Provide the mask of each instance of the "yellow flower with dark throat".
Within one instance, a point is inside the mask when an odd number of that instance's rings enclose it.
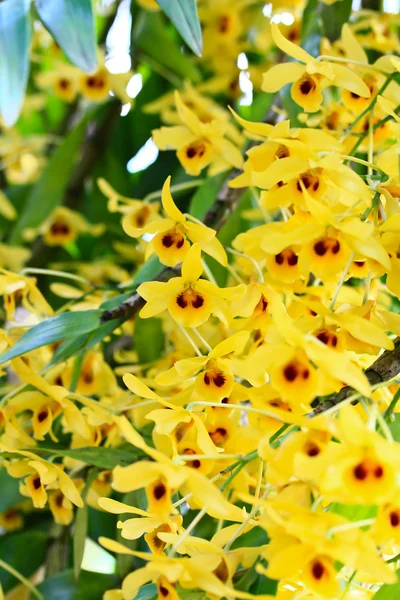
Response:
[[[153,131],[153,138],[154,142],[160,150],[177,149],[177,156],[186,172],[191,175],[199,175],[202,170],[208,166],[208,175],[214,175],[233,166],[240,169],[243,161],[241,153],[234,143],[227,138],[227,127],[225,123],[216,119],[209,122],[203,123],[195,113],[184,104],[179,93],[175,91],[175,101],[181,124],[170,127],[163,127]]]
[[[275,44],[284,52],[298,61],[285,63],[274,66],[264,74],[263,91],[271,93],[279,90],[287,84],[292,83],[291,91],[292,99],[307,112],[315,112],[319,110],[323,99],[322,89],[329,86],[338,86],[365,98],[370,98],[370,91],[361,78],[348,68],[339,64],[315,59],[303,49],[289,41],[281,34],[277,25],[272,22],[271,31]]]
[[[229,358],[223,358],[232,353],[241,353],[243,350],[249,338],[248,332],[243,331],[233,335],[221,342],[206,356],[184,359],[177,361],[169,371],[158,376],[157,383],[161,385],[173,385],[196,375],[194,390],[197,396],[207,401],[215,402],[219,402],[224,398],[229,396],[233,390],[234,380],[232,368],[230,364]]]
[[[132,237],[137,238],[145,234],[149,234],[153,236],[147,247],[146,256],[155,253],[163,264],[173,267],[183,261],[190,247],[190,242],[199,244],[202,250],[224,265],[227,261],[225,250],[222,245],[216,237],[216,232],[203,224],[190,220],[177,208],[171,195],[170,186],[171,177],[168,177],[163,185],[162,194],[162,206],[167,217],[153,220],[140,226],[132,226],[131,220],[123,219],[123,226],[126,233]]]
[[[230,298],[242,288],[238,286],[234,288],[219,288],[210,281],[200,279],[203,269],[201,258],[201,249],[199,244],[194,244],[188,251],[182,265],[182,277],[172,278],[168,283],[156,282],[141,283],[137,291],[147,302],[140,314],[142,318],[148,318],[157,315],[167,309],[171,317],[178,323],[186,327],[198,327],[207,321],[212,313],[224,322],[229,321],[230,315],[226,298]]]

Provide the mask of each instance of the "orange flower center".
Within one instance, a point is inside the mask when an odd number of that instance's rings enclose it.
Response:
[[[286,380],[291,383],[297,379],[301,378],[305,380],[310,376],[310,372],[307,367],[295,362],[291,362],[284,367],[283,374]]]
[[[182,309],[189,307],[196,309],[201,308],[204,304],[204,298],[198,293],[190,288],[180,293],[177,297],[176,300],[177,305]]]
[[[313,247],[316,254],[321,257],[329,253],[335,255],[340,251],[340,243],[337,239],[333,238],[326,238],[316,242]]]
[[[275,256],[275,261],[278,265],[282,265],[286,263],[290,266],[296,266],[298,262],[298,258],[296,254],[291,249],[287,248]]]

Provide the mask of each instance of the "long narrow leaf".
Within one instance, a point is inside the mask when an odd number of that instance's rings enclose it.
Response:
[[[96,43],[93,9],[91,0],[36,0],[36,6],[39,16],[43,23],[55,39],[71,62],[84,71],[91,72],[95,71],[97,66]]]
[[[51,318],[31,328],[18,340],[14,346],[0,356],[0,364],[1,364],[37,348],[63,340],[74,338],[81,334],[87,333],[96,329],[100,324],[100,317],[103,311],[97,310],[88,310],[86,311],[68,312]]]
[[[30,0],[4,0],[0,5],[0,113],[6,126],[12,126],[17,120],[22,107],[29,73],[29,50],[31,38],[31,26],[29,16]]]
[[[158,3],[173,23],[184,40],[196,55],[202,56],[202,35],[200,23],[198,17],[196,4],[195,0],[158,0]]]

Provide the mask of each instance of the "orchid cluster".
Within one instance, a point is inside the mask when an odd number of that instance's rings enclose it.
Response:
[[[17,483],[16,501],[0,513],[0,528],[5,534],[21,530],[33,515],[44,515],[60,530],[78,536],[87,507],[102,515],[119,517],[95,540],[108,553],[124,556],[126,567],[102,600],[185,600],[193,596],[210,599],[351,600],[397,597],[399,588],[400,528],[399,338],[400,334],[400,65],[397,22],[366,12],[343,25],[339,40],[322,39],[317,57],[305,50],[299,41],[303,2],[273,2],[273,14],[294,13],[291,27],[268,18],[260,24],[260,8],[255,0],[200,1],[198,8],[204,36],[204,56],[192,61],[205,75],[201,82],[182,81],[182,86],[143,103],[143,116],[160,120],[151,137],[161,156],[176,161],[160,190],[134,199],[113,185],[113,162],[97,169],[94,194],[109,210],[104,223],[95,211],[82,214],[77,203],[56,207],[34,226],[21,225],[20,245],[0,245],[0,285],[4,324],[0,332],[0,471]],[[125,104],[132,102],[125,89],[132,73],[110,75],[102,53],[96,73],[84,74],[53,50],[49,68],[34,75],[35,85],[66,103],[106,101],[110,92]],[[2,133],[0,156],[8,181],[31,183],[44,166],[44,147],[55,140]],[[241,52],[252,56],[246,74],[261,95],[271,99],[267,118],[249,119],[237,100],[239,75],[236,59]],[[62,261],[48,260],[46,269],[26,264],[39,245],[46,252],[63,249]],[[88,246],[96,239],[106,249],[91,261],[81,260],[79,241]],[[8,220],[17,219],[14,203],[0,190],[0,214]],[[137,4],[156,18],[160,8],[154,0],[137,0]],[[37,34],[32,52],[42,51],[50,42],[43,31]],[[241,223],[228,229],[225,219],[230,210]],[[223,186],[225,193],[214,202],[213,185]],[[196,188],[189,206],[180,194]],[[19,579],[42,598],[33,580]],[[392,361],[383,373],[380,364],[390,356]],[[151,349],[150,359],[144,359],[143,346]],[[119,239],[107,240],[117,230]]]

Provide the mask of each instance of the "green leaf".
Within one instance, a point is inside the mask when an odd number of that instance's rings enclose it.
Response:
[[[195,54],[198,56],[202,56],[202,33],[195,0],[157,0],[159,4],[171,20],[179,32],[182,37]]]
[[[23,533],[11,534],[6,535],[0,538],[0,555],[1,559],[23,575],[28,578],[39,569],[44,560],[47,544],[47,537],[44,532],[36,531],[28,531]],[[19,583],[12,575],[0,568],[0,583],[6,593]]]
[[[53,36],[71,62],[83,71],[92,72],[96,70],[97,66],[95,23],[92,4],[92,0],[35,0],[36,9],[42,22]]]
[[[132,41],[135,46],[145,53],[146,57],[150,58],[149,64],[153,70],[158,71],[162,76],[171,81],[175,86],[179,87],[183,79],[187,78],[195,83],[200,80],[200,73],[189,57],[182,54],[179,44],[169,36],[165,23],[160,14],[150,13],[146,11],[142,11],[135,23],[132,33]]]
[[[36,450],[40,451],[47,452],[53,455],[67,457],[78,460],[101,469],[111,470],[117,466],[126,466],[132,464],[142,453],[132,446],[130,451],[122,450],[117,448],[93,447],[85,447],[77,449],[60,449],[43,446],[39,446]]]
[[[10,476],[5,468],[0,468],[0,488],[1,492],[0,497],[0,513],[3,512],[12,507],[23,499],[19,492],[19,484],[18,480]]]
[[[105,574],[86,571],[82,571],[78,587],[74,579],[73,569],[69,569],[45,579],[37,588],[43,596],[44,600],[99,600],[107,590],[119,587],[118,577],[113,574]],[[32,593],[29,600],[36,600]]]
[[[10,244],[21,244],[23,230],[28,227],[35,227],[42,223],[52,210],[61,204],[75,164],[80,146],[84,138],[88,122],[100,109],[96,108],[85,115],[76,127],[74,127],[65,139],[54,152],[39,180],[33,187],[24,207],[20,212],[18,221],[12,231],[9,240]]]
[[[389,428],[392,434],[395,441],[398,442],[400,441],[400,413],[399,415],[398,413],[394,415],[394,420],[390,422],[389,423]]]
[[[118,306],[130,297],[134,293],[132,289],[131,291],[120,294],[104,302],[100,305],[101,309],[106,310],[110,310]]]
[[[322,33],[322,23],[319,9],[321,4],[316,0],[308,0],[308,1],[303,12],[301,35],[301,46],[312,55],[315,56],[319,55]]]
[[[137,314],[135,320],[134,338],[135,346],[141,364],[150,362],[159,359],[164,349],[165,343],[165,338],[162,326],[162,320],[158,318],[141,319]]]
[[[154,255],[142,265],[135,275],[133,284],[138,287],[141,283],[153,280],[158,273],[163,269],[163,266],[156,255]]]
[[[211,207],[216,198],[218,193],[221,188],[223,183],[226,178],[226,173],[220,173],[222,174],[207,178],[205,182],[200,186],[192,196],[188,212],[193,216],[199,219],[202,219]]]
[[[241,578],[237,583],[235,587],[236,589],[246,591],[255,595],[263,595],[268,594],[274,597],[277,593],[278,581],[270,578],[262,574],[257,573],[256,566],[259,561],[257,560],[252,566]],[[266,566],[266,561],[261,561],[262,565]]]
[[[30,0],[4,0],[0,5],[0,113],[6,126],[11,126],[17,121],[23,102],[29,74],[29,51],[31,36],[31,26],[29,17],[30,5]]]
[[[233,551],[233,549],[244,547],[258,547],[266,544],[269,542],[269,538],[265,530],[259,526],[255,526],[254,528],[238,537],[233,543],[231,547]]]
[[[373,600],[394,600],[400,597],[400,581],[395,584],[385,584],[373,595]],[[396,570],[396,574],[399,580],[400,580],[400,574],[400,570]]]
[[[353,522],[367,519],[376,517],[377,511],[377,507],[374,505],[354,505],[344,504],[335,502],[330,505],[330,511],[336,514],[340,515]]]
[[[122,321],[121,319],[114,319],[99,326],[88,334],[77,336],[62,343],[55,351],[50,365],[53,366],[69,358],[79,352],[88,350],[92,347],[100,342],[114,331]]]
[[[331,5],[321,3],[320,12],[323,25],[323,30],[324,36],[328,38],[332,42],[336,40],[340,37],[343,24],[348,21],[352,10],[352,0],[342,0]]]
[[[100,324],[101,310],[88,310],[86,311],[67,312],[48,319],[36,325],[30,329],[18,340],[14,346],[0,356],[0,364],[40,347],[63,340],[74,338],[83,333],[87,333],[96,329]]]
[[[86,503],[86,498],[92,484],[98,473],[98,469],[93,469],[86,478],[85,486],[81,494],[82,499],[84,503],[83,507],[77,509],[74,524],[73,545],[74,567],[74,575],[76,582],[78,582],[81,570],[82,561],[84,555],[85,545],[88,529],[88,507]]]

